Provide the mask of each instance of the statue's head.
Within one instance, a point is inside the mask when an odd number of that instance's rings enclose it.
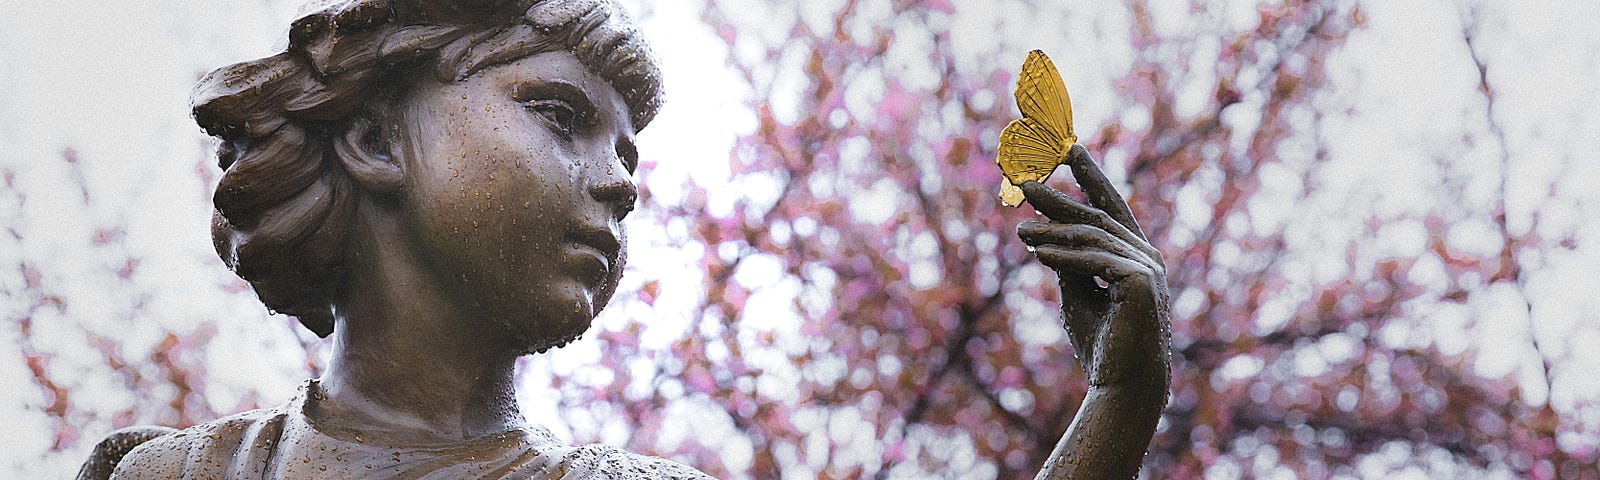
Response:
[[[369,253],[350,244],[364,220],[363,205],[402,212],[398,237],[372,241],[415,244],[418,259],[486,315],[566,312],[525,339],[529,349],[540,350],[578,335],[613,293],[623,265],[620,220],[633,207],[634,134],[652,119],[660,102],[660,78],[651,53],[623,13],[607,0],[327,0],[292,25],[287,52],[215,70],[200,82],[193,96],[195,121],[220,140],[219,165],[225,170],[214,197],[213,240],[224,262],[251,285],[269,309],[297,316],[304,325],[324,337],[334,329],[334,309],[349,285],[349,266]]]

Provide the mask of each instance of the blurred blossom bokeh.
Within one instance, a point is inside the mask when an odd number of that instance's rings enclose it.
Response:
[[[1054,273],[1035,263],[1013,232],[1033,212],[999,205],[994,150],[1000,128],[1018,115],[1010,92],[1026,52],[1042,48],[1056,61],[1072,94],[1078,135],[1122,190],[1169,267],[1174,313],[1174,391],[1144,465],[1147,478],[1600,478],[1600,262],[1600,225],[1581,212],[1600,209],[1600,119],[1598,2],[1285,0],[1247,1],[635,0],[624,2],[653,42],[666,76],[667,106],[641,136],[641,208],[630,217],[632,261],[619,294],[581,342],[524,361],[519,374],[524,415],[574,443],[601,442],[682,461],[722,478],[1031,478],[1071,420],[1086,386],[1061,330]],[[188,91],[209,69],[278,52],[300,0],[175,0],[160,2],[0,2],[0,398],[0,478],[70,477],[97,441],[115,428],[148,423],[181,427],[284,401],[323,365],[330,346],[285,317],[268,314],[209,248],[210,193],[218,177],[211,141],[188,119]],[[1068,171],[1050,182],[1072,192]]]

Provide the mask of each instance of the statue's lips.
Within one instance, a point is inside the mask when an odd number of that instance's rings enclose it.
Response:
[[[592,258],[597,261],[598,271],[594,272],[602,278],[606,277],[612,267],[616,263],[620,249],[620,240],[607,229],[593,228],[583,228],[568,234],[568,239],[577,251],[588,254],[582,256]]]

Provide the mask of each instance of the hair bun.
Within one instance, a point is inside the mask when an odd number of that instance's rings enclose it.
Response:
[[[506,12],[521,13],[544,0],[452,0],[448,1],[432,0],[390,0],[389,3],[396,17],[408,23],[453,24],[475,23],[490,18],[504,19]]]

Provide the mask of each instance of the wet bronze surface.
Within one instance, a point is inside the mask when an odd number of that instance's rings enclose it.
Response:
[[[515,401],[513,375],[516,358],[564,344],[580,335],[613,294],[627,257],[623,220],[634,205],[635,134],[653,118],[660,101],[659,70],[629,21],[607,1],[495,1],[333,0],[293,24],[288,52],[219,69],[202,80],[194,95],[195,121],[220,140],[219,164],[225,171],[215,194],[213,237],[219,255],[275,311],[294,315],[308,328],[335,341],[329,369],[287,404],[240,414],[178,431],[147,429],[114,433],[83,468],[80,478],[393,478],[689,478],[705,476],[692,468],[603,446],[562,446],[546,430],[526,423]],[[1166,398],[1169,367],[1166,283],[1160,254],[1145,241],[1126,206],[1080,145],[1066,155],[1091,204],[1084,205],[1034,181],[1019,185],[1028,202],[1050,219],[1020,224],[1019,234],[1045,264],[1060,272],[1068,334],[1091,381],[1090,394],[1040,476],[1050,478],[1126,478],[1135,474]]]
[[[285,53],[221,68],[200,81],[193,98],[196,122],[221,140],[213,233],[218,254],[275,311],[294,315],[318,335],[333,336],[335,347],[328,370],[287,405],[248,412],[174,432],[120,432],[84,467],[82,478],[132,478],[677,478],[704,476],[690,467],[600,446],[568,447],[524,420],[514,398],[513,375],[516,358],[563,344],[580,335],[612,295],[626,260],[622,222],[636,200],[634,134],[652,119],[659,103],[659,73],[630,20],[611,2],[353,0],[330,2],[294,23]]]

